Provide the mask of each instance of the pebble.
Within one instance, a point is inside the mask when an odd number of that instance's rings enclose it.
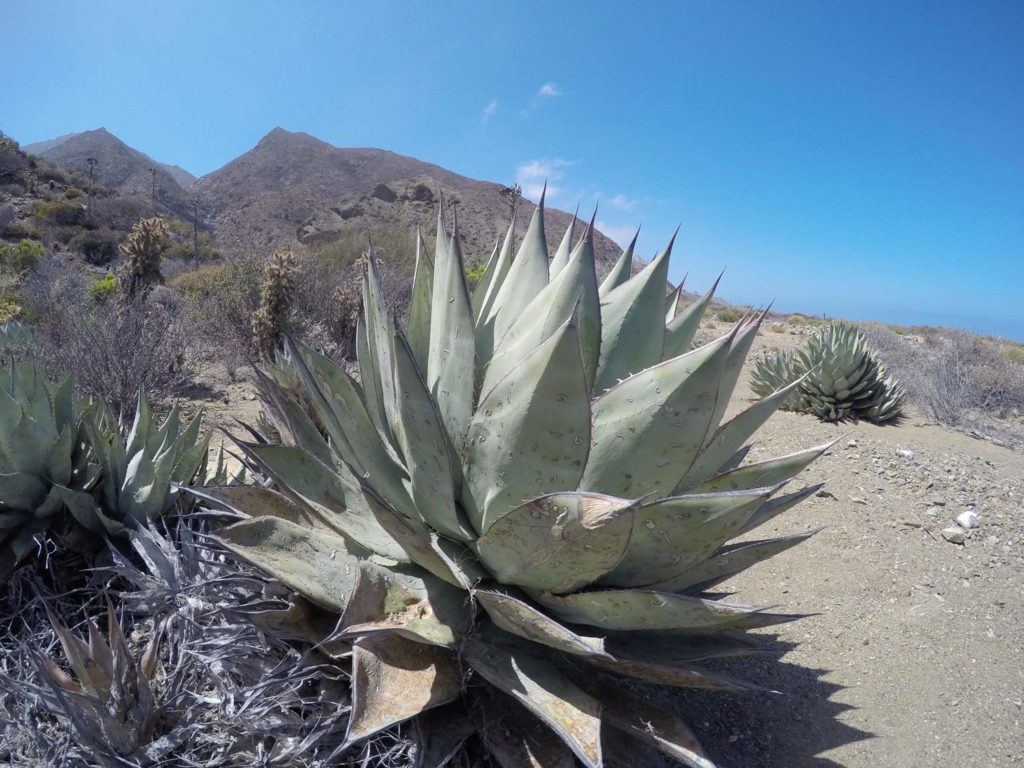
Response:
[[[979,517],[975,511],[972,510],[968,510],[963,512],[955,518],[957,524],[966,529],[974,529],[979,527]]]
[[[897,449],[896,454],[901,458],[908,460],[913,460],[914,456],[913,451],[906,449]]]
[[[951,526],[942,530],[941,534],[946,541],[955,544],[964,544],[966,539],[966,531],[959,526]]]
[[[933,506],[944,506],[948,503],[944,496],[937,494],[932,494],[926,499],[926,503]]]
[[[851,503],[856,504],[862,505],[866,505],[869,503],[864,499],[860,497],[853,496],[855,497],[851,497]]]

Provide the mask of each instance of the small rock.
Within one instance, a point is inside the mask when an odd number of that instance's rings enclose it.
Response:
[[[938,517],[938,507],[929,507],[925,512],[925,514],[931,517]]]
[[[932,494],[926,499],[926,503],[933,506],[945,506],[947,502],[946,498],[941,495],[937,494]]]
[[[815,496],[823,498],[827,498],[836,499],[835,495],[829,491],[824,489],[822,489],[816,492]]]
[[[911,460],[915,457],[913,451],[906,449],[898,449],[896,452],[899,457],[906,460]]]
[[[972,510],[967,510],[956,517],[956,521],[958,525],[966,529],[974,529],[979,527],[979,518],[976,512]]]
[[[846,447],[851,448],[856,447],[858,444],[856,440],[854,439],[850,439],[846,445]]]
[[[863,498],[854,496],[855,497],[851,497],[851,501],[853,504],[866,505],[869,503]]]
[[[944,539],[953,544],[964,544],[966,537],[966,531],[959,526],[951,526],[942,530],[941,533]]]

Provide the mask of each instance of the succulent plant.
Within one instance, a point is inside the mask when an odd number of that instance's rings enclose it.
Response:
[[[782,404],[781,408],[814,414],[824,421],[839,421],[847,418],[882,423],[900,419],[906,395],[903,386],[896,377],[888,373],[884,365],[870,348],[862,332],[855,326],[843,323],[832,323],[824,327],[797,351],[785,351],[758,361],[752,374],[751,389],[756,395],[764,396],[800,378],[798,390]]]
[[[157,673],[160,632],[154,632],[139,661],[135,661],[109,598],[106,641],[93,621],[87,622],[88,640],[82,640],[50,612],[50,620],[74,676],[68,674],[52,660],[36,655],[35,659],[53,694],[50,704],[52,709],[68,716],[75,725],[81,738],[93,746],[102,765],[118,765],[119,761],[101,758],[133,754],[152,740],[159,720],[160,711],[153,693],[152,682]]]
[[[789,385],[799,378],[801,374],[797,372],[795,361],[796,352],[792,350],[782,350],[775,353],[760,357],[755,361],[751,374],[750,390],[758,397],[765,397]],[[796,410],[800,403],[799,393],[794,392],[779,406],[780,410]]]
[[[22,362],[0,370],[0,582],[4,581],[20,560],[36,548],[35,537],[60,520],[64,509],[64,494],[86,491],[97,479],[96,466],[89,464],[89,454],[83,439],[83,408],[74,402],[70,376],[52,386],[32,362]]]
[[[298,270],[296,261],[292,253],[279,250],[265,266],[259,304],[252,317],[252,336],[254,349],[260,358],[266,360],[271,359],[281,340],[282,326],[295,288]]]
[[[122,300],[129,300],[145,295],[155,286],[164,282],[160,270],[160,259],[169,231],[166,221],[160,217],[155,216],[137,221],[127,238],[119,247],[123,260],[118,270],[118,285],[119,295]]]
[[[37,547],[36,537],[50,529],[84,552],[102,543],[100,536],[122,533],[172,511],[181,495],[180,485],[215,483],[223,486],[240,482],[244,475],[230,475],[221,452],[215,466],[207,473],[208,440],[199,440],[200,416],[182,430],[177,407],[158,425],[144,395],[140,396],[135,419],[125,445],[116,420],[105,405],[84,400],[74,403],[70,375],[52,386],[32,362],[24,362],[4,371],[0,385],[0,583],[4,582],[18,563]]]
[[[107,408],[95,408],[87,424],[90,445],[102,475],[97,502],[82,495],[68,499],[69,506],[77,505],[79,518],[94,521],[90,529],[110,534],[137,527],[172,512],[181,494],[180,487],[203,481],[207,459],[208,439],[199,440],[201,415],[196,416],[185,428],[181,426],[179,408],[175,406],[161,425],[154,417],[145,394],[140,394],[133,423],[124,443],[115,419]]]
[[[747,441],[797,385],[791,384],[725,421],[724,415],[762,316],[748,316],[721,338],[690,352],[701,311],[682,311],[666,324],[669,246],[631,279],[632,244],[600,287],[596,278],[591,225],[551,277],[544,235],[542,198],[514,259],[513,228],[489,261],[474,296],[467,293],[457,221],[450,236],[440,219],[434,260],[419,252],[408,330],[400,330],[384,308],[372,257],[363,285],[364,313],[358,332],[359,384],[338,364],[289,340],[290,353],[327,438],[300,406],[281,408],[276,417],[287,421],[287,445],[240,441],[238,445],[275,487],[197,488],[197,496],[250,518],[221,530],[221,542],[316,605],[339,615],[337,636],[351,643],[353,702],[347,738],[351,744],[411,718],[422,737],[425,751],[443,741],[448,755],[475,728],[497,765],[605,765],[601,741],[608,730],[630,734],[687,766],[711,766],[682,719],[655,706],[623,681],[735,691],[757,687],[701,667],[703,661],[750,652],[754,643],[734,632],[785,622],[795,617],[713,598],[709,588],[813,534],[731,543],[813,493],[817,485],[779,495],[779,489],[825,450],[826,446],[744,465]]]
[[[0,356],[12,359],[31,351],[33,340],[32,331],[19,320],[13,319],[0,325]]]

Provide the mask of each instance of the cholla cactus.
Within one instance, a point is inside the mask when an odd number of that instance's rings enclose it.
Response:
[[[458,709],[485,722],[498,712],[502,726],[481,728],[479,740],[503,766],[609,766],[603,748],[609,733],[626,732],[689,766],[710,766],[683,720],[636,694],[635,680],[685,689],[746,690],[755,687],[701,667],[701,661],[749,652],[752,644],[734,633],[787,621],[795,617],[721,600],[715,585],[813,534],[735,541],[813,493],[820,485],[779,492],[828,447],[747,463],[745,445],[792,388],[771,395],[726,420],[727,408],[762,317],[750,316],[712,343],[689,351],[701,313],[679,314],[666,323],[669,247],[631,279],[629,250],[603,285],[597,281],[591,228],[564,258],[548,262],[541,201],[515,259],[511,234],[489,261],[473,297],[467,292],[459,234],[440,227],[433,262],[420,253],[406,334],[388,314],[372,257],[363,284],[364,313],[357,336],[358,384],[340,364],[289,342],[292,358],[327,439],[298,405],[279,408],[289,443],[238,442],[267,483],[243,489],[199,489],[198,496],[250,518],[220,531],[218,537],[227,547],[334,615],[352,667],[353,699],[347,741],[356,743],[412,718],[412,732],[452,739],[449,755],[463,737]]]
[[[259,305],[252,317],[252,340],[254,351],[260,359],[269,360],[281,342],[281,329],[288,311],[296,283],[298,268],[294,255],[286,251],[277,251],[264,269],[264,278],[261,288]]]
[[[160,270],[160,258],[169,231],[167,223],[161,217],[152,217],[137,221],[127,239],[118,247],[124,260],[118,270],[118,281],[119,295],[124,299],[129,300],[148,293],[155,285],[162,284],[163,280]]]

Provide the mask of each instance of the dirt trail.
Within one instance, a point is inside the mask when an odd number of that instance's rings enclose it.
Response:
[[[813,615],[763,633],[773,640],[771,656],[734,661],[722,667],[782,693],[739,695],[688,692],[684,706],[699,737],[722,768],[841,766],[849,768],[948,768],[1024,765],[1024,455],[932,425],[915,415],[898,426],[828,425],[806,415],[778,413],[760,432],[751,457],[783,454],[838,439],[837,444],[798,479],[805,485],[827,480],[826,495],[815,496],[756,532],[758,539],[826,526],[817,536],[724,584],[738,602],[778,605],[782,611]],[[207,407],[213,421],[225,424],[233,417],[253,419],[259,410],[248,385],[234,384],[215,395]],[[977,512],[981,524],[964,544],[949,543],[940,532],[968,508]],[[756,346],[789,347],[801,339],[789,334],[765,332]],[[749,399],[743,383],[734,409]]]

